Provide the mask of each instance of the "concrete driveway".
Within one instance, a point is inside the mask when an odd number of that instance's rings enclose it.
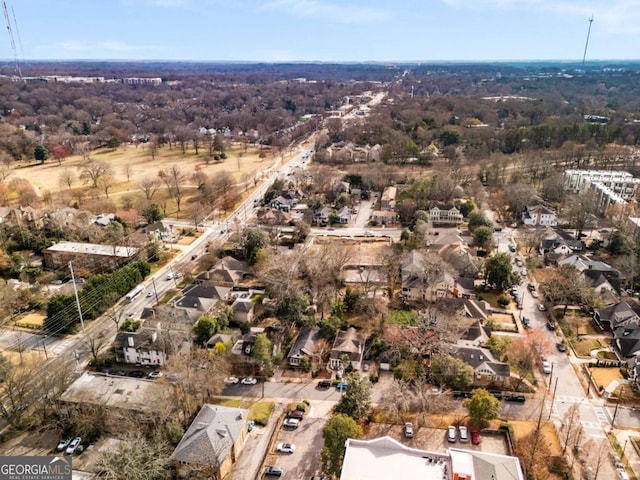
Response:
[[[320,454],[323,444],[322,431],[330,415],[334,402],[318,401],[312,403],[307,413],[297,429],[289,429],[280,427],[275,433],[271,449],[265,460],[265,465],[276,465],[282,467],[285,474],[280,478],[294,480],[306,480],[321,471],[321,459]],[[292,454],[275,453],[276,445],[280,442],[294,444],[297,450]]]

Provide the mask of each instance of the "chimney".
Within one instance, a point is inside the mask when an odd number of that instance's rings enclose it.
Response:
[[[130,336],[127,336],[128,346],[133,348],[135,346],[134,341],[134,339],[132,335],[128,335]]]
[[[156,330],[152,332],[151,337],[152,342],[156,342],[158,333],[158,331]]]

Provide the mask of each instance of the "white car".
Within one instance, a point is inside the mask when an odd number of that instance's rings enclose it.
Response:
[[[165,276],[166,280],[172,280],[174,277],[172,273],[168,273],[166,277]]]
[[[82,441],[81,437],[75,437],[67,447],[65,453],[68,455],[73,455]]]
[[[253,377],[246,377],[241,380],[241,384],[246,385],[253,385],[257,384],[257,379]]]
[[[295,452],[295,446],[294,444],[284,443],[278,443],[276,449],[277,452],[284,453],[291,453],[291,454]]]
[[[153,292],[152,291],[148,291],[150,292],[147,292],[146,297],[149,298],[153,296]]]
[[[545,306],[542,304],[538,304],[538,310],[542,312],[546,310]]]
[[[538,294],[535,290],[530,292],[532,297],[534,298],[538,298],[539,296]]]
[[[163,376],[162,372],[158,371],[152,371],[146,376],[151,379],[159,378]]]
[[[447,428],[447,438],[448,442],[453,443],[455,443],[457,439],[457,430],[455,426],[452,425]]]
[[[234,376],[229,376],[231,377],[227,377],[224,379],[224,383],[231,384],[236,384],[240,382],[239,378]]]
[[[542,364],[542,368],[544,373],[547,374],[551,374],[552,372],[552,367],[551,363],[547,361],[543,361]]]
[[[64,451],[69,445],[71,441],[71,439],[61,439],[56,448],[57,451],[60,452]]]
[[[469,440],[467,427],[465,426],[459,426],[458,430],[459,432],[459,438],[460,442],[466,443]]]

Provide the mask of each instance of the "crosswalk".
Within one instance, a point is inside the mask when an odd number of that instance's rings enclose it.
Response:
[[[587,435],[594,438],[605,438],[603,427],[610,425],[610,420],[604,407],[600,406],[596,406],[586,402],[584,397],[562,396],[557,396],[552,406],[551,400],[546,400],[545,405],[546,411],[551,413],[550,417],[560,421],[564,420],[561,410],[564,412],[567,408],[558,408],[562,405],[586,403],[583,405],[587,408],[590,407],[594,414],[596,420],[580,420],[581,425]]]

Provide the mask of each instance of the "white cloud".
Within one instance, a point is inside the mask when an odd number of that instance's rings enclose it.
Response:
[[[585,21],[593,14],[594,20],[593,28],[600,28],[607,33],[634,34],[640,33],[640,0],[505,0],[441,0],[444,4],[457,8],[466,8],[476,10],[490,8],[509,10],[526,10],[547,11],[552,13],[583,17]]]
[[[343,3],[331,3],[319,0],[272,0],[260,5],[258,11],[275,11],[303,18],[313,18],[331,21],[335,23],[352,24],[367,24],[380,23],[384,20],[389,17],[390,13],[383,10],[364,6]]]

